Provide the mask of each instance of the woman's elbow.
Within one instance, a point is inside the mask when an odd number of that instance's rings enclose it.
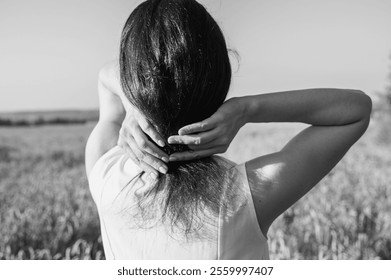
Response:
[[[360,90],[355,90],[353,91],[357,94],[356,96],[357,104],[359,108],[360,116],[361,114],[361,119],[369,119],[372,111],[372,99],[364,92]]]
[[[371,116],[372,108],[372,99],[365,93],[363,91],[357,90],[356,92],[358,93],[357,97],[359,98],[358,102],[359,106],[360,117],[359,121],[360,125],[361,135],[364,134],[367,129],[369,125]]]

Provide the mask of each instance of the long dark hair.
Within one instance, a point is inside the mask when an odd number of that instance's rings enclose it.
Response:
[[[188,124],[200,121],[212,115],[224,101],[229,89],[231,78],[231,68],[225,39],[219,26],[202,5],[193,0],[149,0],[142,3],[131,13],[122,32],[120,54],[120,73],[122,88],[130,102],[148,119],[165,139],[177,133],[178,129]],[[187,234],[192,233],[204,223],[205,212],[218,213],[222,201],[225,168],[212,157],[168,164],[168,173],[160,176],[149,196],[154,198],[143,204],[143,209],[151,209],[151,204],[156,203],[156,197],[160,195],[162,206],[162,219],[170,221],[172,228],[181,229]],[[166,144],[165,151],[170,154],[176,151],[186,150],[187,146]]]

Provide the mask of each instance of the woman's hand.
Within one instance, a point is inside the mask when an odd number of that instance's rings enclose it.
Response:
[[[178,135],[171,136],[167,139],[169,144],[186,144],[192,151],[171,154],[169,160],[172,161],[182,161],[205,157],[219,153],[224,153],[228,148],[231,142],[239,130],[246,122],[245,112],[246,110],[245,105],[240,98],[231,98],[221,105],[219,109],[210,117],[200,122],[188,125],[182,128],[178,131]]]
[[[159,135],[151,124],[136,110],[128,110],[124,121],[123,121],[118,142],[119,146],[125,149],[133,161],[138,165],[154,179],[158,178],[159,172],[165,174],[168,170],[166,162],[168,162],[168,155],[155,144],[156,142],[160,147],[164,147],[164,139]],[[150,139],[154,141],[153,143]]]

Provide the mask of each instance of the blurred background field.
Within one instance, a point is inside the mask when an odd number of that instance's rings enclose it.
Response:
[[[58,124],[82,124],[86,123],[90,121],[97,121],[99,112],[96,110],[53,110],[51,111],[42,111],[34,112],[36,111],[8,112],[0,112],[0,126],[33,126],[37,125]]]
[[[94,113],[87,112],[85,116],[90,116],[84,121],[65,125],[61,123],[55,125],[49,121],[44,125],[0,127],[0,259],[103,259],[104,255],[100,236],[99,221],[95,206],[90,195],[84,169],[84,149],[87,138],[94,125]],[[391,150],[389,144],[391,140],[391,119],[389,114],[382,113],[374,115],[367,133],[360,139],[331,173],[325,178],[307,195],[278,219],[268,233],[271,259],[391,259]],[[299,124],[263,124],[246,126],[238,134],[225,156],[237,162],[242,162],[263,154],[278,151],[292,136],[306,126]],[[64,111],[57,116],[53,113],[50,119],[64,118]],[[40,118],[30,112],[29,119]],[[68,118],[75,118],[75,114],[69,113]],[[21,117],[8,115],[9,118]]]
[[[144,0],[75,0],[61,1],[39,0],[0,0],[0,7],[0,210],[0,259],[104,259],[97,212],[90,195],[84,169],[84,146],[98,116],[97,110],[85,110],[98,107],[97,80],[99,69],[110,60],[117,59],[122,28],[131,11]],[[391,119],[390,114],[391,94],[390,52],[391,0],[347,0],[343,1],[285,0],[271,1],[249,0],[200,0],[222,28],[229,48],[240,54],[232,57],[233,75],[230,96],[319,87],[326,87],[359,89],[369,94],[376,103],[374,116],[367,132],[328,176],[306,196],[277,220],[269,232],[270,254],[272,259],[391,259],[391,147]],[[296,124],[264,124],[247,126],[242,129],[226,154],[228,158],[238,162],[278,150],[304,126]]]

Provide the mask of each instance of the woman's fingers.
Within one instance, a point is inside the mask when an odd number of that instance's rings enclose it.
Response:
[[[124,149],[134,163],[136,164],[145,172],[151,177],[155,179],[156,178],[157,178],[159,174],[158,174],[157,170],[150,165],[140,160],[137,155],[133,151],[129,145],[128,143],[124,142],[124,140],[120,139],[118,144],[119,144],[120,147]]]
[[[136,164],[150,176],[151,178],[156,179],[159,175],[155,168],[154,168],[148,164],[139,160],[135,154],[129,146],[125,144],[124,146],[120,145],[126,152],[134,163]]]
[[[181,135],[191,134],[199,132],[203,132],[211,129],[215,127],[215,123],[212,118],[208,118],[203,121],[185,126],[180,129],[179,128],[178,134]]]
[[[192,135],[174,135],[169,137],[168,139],[168,143],[171,144],[176,144],[195,145],[202,145],[210,142],[216,139],[219,135],[219,131],[218,129],[214,129],[209,131]]]
[[[225,146],[227,149],[229,145],[228,145],[219,139],[216,139],[208,143],[200,145],[193,145],[191,144],[187,146],[191,149],[191,150],[196,151],[206,150],[217,147],[224,146]]]
[[[225,146],[218,146],[213,148],[204,150],[196,151],[188,151],[177,153],[171,154],[169,160],[172,161],[184,161],[197,159],[206,157],[211,156],[211,155],[225,152],[226,150]]]
[[[157,179],[159,172],[164,174],[168,172],[167,164],[169,156],[157,146],[153,141],[164,147],[164,141],[151,124],[147,121],[143,115],[136,111],[132,113],[126,116],[126,126],[123,125],[120,131],[120,138],[119,142],[125,149],[130,158],[152,177]]]
[[[159,172],[166,174],[168,169],[166,163],[151,154],[144,151],[144,148],[142,151],[133,136],[129,135],[124,139],[122,138],[121,142],[126,141],[125,148],[128,152],[129,155],[135,163],[139,165],[145,172],[152,174],[153,177],[157,177]],[[137,157],[137,160],[134,160],[133,157]],[[168,155],[166,155],[167,159],[168,161]]]
[[[168,169],[166,163],[150,154],[142,151],[137,147],[133,147],[132,149],[138,158],[140,162],[140,166],[143,170],[156,175],[158,175],[158,172],[165,174],[167,173]]]
[[[156,158],[168,162],[168,155],[149,140],[141,129],[141,128],[136,126],[133,131],[133,136],[140,150],[150,154]]]
[[[152,156],[152,155],[146,153],[142,153],[141,155],[142,159],[140,160],[141,164],[145,164],[144,163],[153,168],[154,170],[159,172],[163,174],[166,174],[168,170],[167,164],[157,158]]]
[[[161,147],[163,147],[165,146],[165,142],[164,140],[156,130],[150,123],[149,121],[148,121],[144,118],[140,118],[138,121],[139,126],[140,126],[144,133],[148,135],[151,139]]]

